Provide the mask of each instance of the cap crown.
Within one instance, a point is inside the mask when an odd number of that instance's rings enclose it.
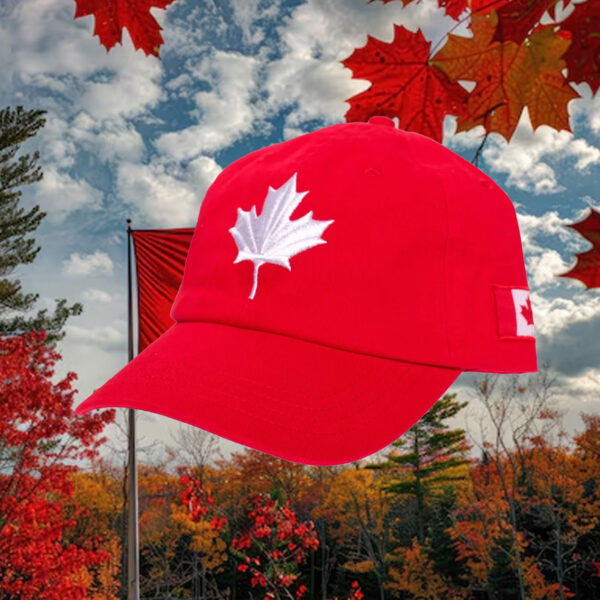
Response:
[[[521,372],[536,370],[535,338],[510,333],[515,316],[502,300],[504,290],[528,288],[516,215],[511,201],[491,179],[465,160],[431,139],[375,122],[334,125],[252,153],[228,166],[214,181],[203,202],[187,258],[183,280],[170,314],[175,321],[208,321],[284,335],[345,350],[411,362],[487,372]],[[279,191],[294,177],[300,200],[286,217],[287,221],[330,222],[306,236],[316,242],[286,258],[260,265],[254,297],[248,298],[255,282],[255,265],[249,257],[240,261],[241,243],[234,233],[241,211],[250,213],[246,221],[262,216],[270,189]]]

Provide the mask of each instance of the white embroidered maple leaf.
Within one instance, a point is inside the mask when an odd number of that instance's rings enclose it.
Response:
[[[235,226],[229,229],[237,245],[239,252],[233,264],[248,260],[254,263],[254,279],[249,298],[253,300],[257,288],[259,267],[265,263],[277,264],[291,270],[290,258],[298,253],[327,242],[320,237],[333,220],[323,221],[313,220],[311,211],[296,220],[289,219],[308,191],[298,192],[296,188],[297,172],[284,185],[277,189],[269,188],[261,213],[258,216],[254,205],[248,212],[238,208],[238,214]]]

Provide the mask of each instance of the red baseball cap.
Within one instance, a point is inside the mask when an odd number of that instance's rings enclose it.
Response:
[[[175,324],[76,408],[79,414],[102,407],[127,407],[161,414],[199,427],[223,437],[285,459],[307,464],[330,465],[355,461],[387,446],[419,420],[463,371],[513,373],[537,371],[533,320],[516,213],[510,199],[492,180],[467,161],[426,136],[398,130],[390,119],[375,116],[367,123],[341,123],[253,152],[230,165],[216,178],[203,201],[186,262],[184,276],[171,311]]]

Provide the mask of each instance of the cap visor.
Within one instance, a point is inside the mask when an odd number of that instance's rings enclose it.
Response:
[[[354,461],[380,450],[395,440],[423,416],[460,374],[460,370],[385,359],[338,349],[281,335],[213,323],[184,321],[175,324],[75,409],[79,414],[104,407],[125,407],[157,413],[198,427],[230,440],[291,461],[315,465],[332,465]]]

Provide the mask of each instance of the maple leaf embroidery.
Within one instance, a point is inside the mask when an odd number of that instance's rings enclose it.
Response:
[[[298,253],[327,242],[320,237],[333,220],[323,221],[314,220],[312,211],[295,220],[289,219],[308,191],[298,193],[296,185],[297,172],[284,185],[277,189],[269,188],[261,213],[257,216],[256,205],[246,212],[239,207],[236,225],[229,230],[237,245],[239,252],[233,264],[248,260],[254,263],[254,276],[253,285],[249,298],[254,299],[257,287],[259,267],[265,263],[277,264],[291,270],[289,259]]]
[[[526,321],[528,325],[533,325],[533,316],[530,299],[528,297],[526,304],[520,306],[521,310],[521,314],[524,318]]]

